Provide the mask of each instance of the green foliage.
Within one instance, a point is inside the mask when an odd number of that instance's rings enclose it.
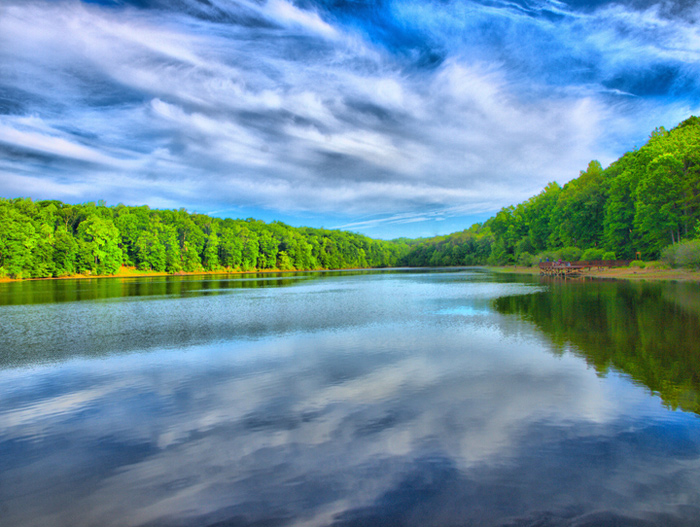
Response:
[[[671,153],[664,153],[655,158],[647,167],[646,173],[639,183],[636,193],[637,198],[634,222],[637,229],[646,234],[640,241],[645,254],[657,255],[663,247],[680,239],[680,234],[683,218],[681,179],[682,161]]]
[[[53,263],[55,264],[54,275],[58,277],[73,275],[76,271],[76,258],[78,251],[78,244],[74,237],[64,230],[60,228],[55,232],[54,243]]]
[[[285,251],[280,251],[278,254],[279,259],[278,264],[278,268],[285,271],[288,270],[293,270],[294,268],[292,260],[289,256]]]
[[[493,259],[492,252],[493,236],[489,227],[476,224],[466,230],[446,236],[440,236],[428,239],[408,240],[397,240],[406,246],[406,254],[398,259],[398,265],[405,266],[423,267],[432,265],[441,266],[463,266],[482,265],[486,264],[489,258]],[[504,251],[503,257],[507,257]]]
[[[549,251],[544,251],[540,253],[533,258],[539,262],[555,262],[561,258],[560,252],[553,250],[547,250]]]
[[[579,259],[586,261],[595,261],[608,259],[603,256],[607,254],[603,249],[597,248],[589,248],[584,251]],[[614,255],[613,258],[609,258],[614,260]]]
[[[687,242],[678,244],[678,247],[676,259],[677,264],[683,267],[695,269],[700,269],[700,240],[692,240]]]
[[[564,186],[552,211],[550,218],[550,243],[586,247],[593,246],[602,240],[604,211],[607,194],[607,185],[601,165],[598,161],[591,161],[586,171],[581,172],[578,178],[571,181]]]
[[[491,249],[491,255],[488,257],[487,262],[490,265],[505,265],[512,262],[512,255],[508,251],[505,241],[501,239],[494,244]]]
[[[564,261],[576,261],[581,260],[582,250],[577,247],[565,247],[559,250],[560,258]]]
[[[119,246],[120,234],[111,219],[103,219],[99,214],[93,214],[80,223],[77,230],[79,271],[100,274],[113,274],[120,268],[123,255]]]
[[[679,243],[666,247],[662,253],[662,260],[672,267],[681,267],[695,269],[700,269],[700,239],[694,239],[689,241]]]
[[[161,272],[166,269],[166,254],[165,247],[154,233],[150,232],[144,232],[138,237],[135,248],[137,262],[139,260],[138,268],[142,270],[151,270]]]
[[[606,175],[610,176],[610,184],[603,222],[603,232],[604,244],[607,249],[619,251],[627,257],[632,256],[634,236],[634,229],[635,203],[633,194],[639,181],[639,168],[634,154],[626,154],[606,170]]]
[[[677,267],[676,255],[677,253],[676,249],[677,249],[674,245],[670,245],[663,249],[661,256],[661,260],[671,267]]]
[[[637,268],[641,269],[645,268],[646,264],[644,261],[640,260],[634,260],[630,262],[629,267],[630,268]]]
[[[521,256],[526,254],[532,257],[532,253],[536,252],[536,249],[533,245],[530,236],[525,236],[519,241],[515,244],[515,256],[520,263]]]
[[[646,267],[644,268],[651,269],[669,269],[671,268],[669,264],[663,261],[652,261],[650,262],[646,262]]]
[[[609,261],[610,260],[617,260],[616,253],[612,251],[608,251],[603,254],[602,259],[603,260]]]
[[[211,232],[207,238],[202,253],[202,264],[205,269],[209,271],[219,269],[219,238],[215,232]]]
[[[184,210],[152,210],[148,207],[106,206],[103,202],[71,205],[55,201],[34,202],[29,199],[0,200],[0,274],[14,278],[66,276],[78,273],[89,274],[113,274],[124,264],[143,270],[163,272],[230,270],[350,268],[394,266],[409,250],[406,240],[392,241],[373,240],[359,234],[325,229],[294,228],[279,222],[268,224],[258,220],[220,219],[200,214],[191,214]]]
[[[540,194],[531,198],[523,204],[524,214],[527,224],[529,237],[532,245],[537,251],[541,251],[547,248],[547,242],[551,235],[551,219],[552,211],[557,203],[561,190],[561,188],[555,181],[548,184]]]
[[[527,267],[531,266],[535,264],[535,257],[531,254],[527,252],[523,252],[519,254],[518,259],[518,265]]]

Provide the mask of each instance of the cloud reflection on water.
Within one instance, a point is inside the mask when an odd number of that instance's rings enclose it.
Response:
[[[319,327],[245,340],[214,341],[179,349],[151,349],[148,353],[106,356],[100,360],[79,358],[26,371],[0,371],[0,392],[8,397],[0,413],[0,491],[4,524],[66,526],[213,525],[593,525],[645,519],[659,525],[690,525],[699,512],[697,491],[700,487],[700,437],[696,418],[665,410],[659,401],[615,372],[601,378],[576,355],[548,353],[554,347],[530,324],[491,312],[481,314],[485,288],[453,280],[442,288],[414,276],[409,282],[367,283],[359,292],[371,298],[369,290],[397,293],[382,307],[397,315],[381,325],[355,316],[360,305],[349,304],[333,314],[351,319],[332,327]],[[222,305],[206,295],[210,307]],[[461,296],[464,310],[455,307]]]
[[[50,471],[50,478],[69,478],[73,498],[68,506],[50,500],[26,510],[56,526],[72,523],[110,525],[175,524],[192,525],[239,516],[250,521],[277,518],[291,524],[325,525],[335,517],[340,525],[357,525],[360,518],[389,519],[415,525],[440,524],[449,517],[427,521],[430,506],[455,519],[503,514],[506,518],[538,507],[565,511],[579,501],[584,481],[591,500],[604,508],[613,506],[609,492],[628,506],[636,500],[635,487],[681,476],[700,484],[689,471],[700,467],[697,460],[685,456],[635,469],[635,451],[650,449],[633,443],[629,427],[640,427],[643,436],[652,434],[626,406],[631,403],[658,418],[661,411],[641,402],[647,398],[638,388],[603,381],[572,356],[556,358],[541,355],[541,342],[504,335],[497,327],[466,326],[438,344],[414,330],[398,325],[377,345],[374,331],[296,337],[238,345],[225,344],[188,349],[183,358],[166,351],[146,369],[137,355],[94,388],[88,388],[3,415],[3,437],[36,441],[19,449],[30,453],[42,447],[29,420],[41,427],[59,428],[64,442],[55,446],[55,458],[64,460]],[[32,466],[19,462],[2,478],[19,477],[31,491],[35,481],[25,476]],[[102,467],[93,478],[70,480],[77,467]],[[95,365],[88,362],[76,365],[73,376],[93,375]],[[415,504],[415,517],[406,517],[405,500]],[[600,470],[619,475],[617,480],[595,475]],[[65,493],[49,487],[43,493],[54,497]],[[493,502],[509,492],[508,505]],[[64,412],[56,412],[55,405],[68,402]],[[90,412],[93,402],[101,405],[99,413]],[[175,362],[163,372],[160,361]],[[697,455],[698,443],[685,438]],[[29,524],[26,518],[17,517],[17,525]],[[104,442],[104,450],[86,447]],[[555,474],[562,469],[576,477]],[[122,457],[123,465],[107,462]],[[583,459],[601,461],[577,465]],[[615,392],[623,391],[622,405]]]

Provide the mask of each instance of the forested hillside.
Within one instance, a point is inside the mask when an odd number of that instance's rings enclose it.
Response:
[[[184,272],[223,270],[290,269],[332,269],[393,266],[408,249],[405,244],[370,239],[361,235],[342,231],[310,228],[294,228],[278,222],[268,224],[258,220],[221,219],[180,210],[152,210],[147,207],[107,206],[103,203],[95,204],[70,205],[57,201],[36,201],[21,199],[0,199],[0,275],[15,278],[58,277],[76,274],[115,274],[123,264],[145,270],[172,272]]]
[[[411,252],[399,261],[403,265],[419,266],[530,263],[546,257],[567,259],[631,258],[657,259],[667,246],[698,237],[700,231],[700,117],[690,117],[669,132],[661,128],[654,131],[645,145],[626,154],[604,170],[598,161],[593,161],[579,176],[562,187],[552,182],[539,194],[520,204],[504,208],[493,217],[462,232],[411,242]]]

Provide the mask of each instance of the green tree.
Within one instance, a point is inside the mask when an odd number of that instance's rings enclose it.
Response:
[[[265,269],[270,269],[275,267],[277,263],[277,257],[279,242],[268,230],[265,230],[259,234],[258,241],[259,252],[257,262],[257,267]]]
[[[138,262],[138,268],[142,270],[151,270],[159,272],[165,271],[167,267],[166,254],[165,248],[156,233],[149,231],[140,233],[135,245],[135,255]]]
[[[77,230],[78,241],[79,245],[78,258],[80,270],[100,274],[114,274],[121,266],[123,255],[119,246],[120,238],[119,232],[111,220],[105,219],[95,214],[80,223]]]
[[[31,277],[32,252],[37,244],[39,237],[29,217],[22,213],[15,203],[4,202],[4,207],[0,207],[0,252],[0,266],[5,274],[14,278],[26,278]]]
[[[56,277],[68,276],[76,273],[76,259],[78,251],[78,244],[74,237],[59,226],[54,237],[54,247],[53,258],[55,267],[54,272]]]
[[[647,172],[638,185],[636,196],[635,226],[641,231],[641,245],[646,256],[653,258],[658,256],[662,248],[671,243],[680,241],[682,223],[684,218],[683,211],[683,195],[680,183],[680,175],[682,168],[682,163],[674,155],[667,153],[661,155],[652,161],[647,168]]]
[[[202,260],[205,269],[210,271],[215,270],[220,268],[219,261],[219,238],[215,230],[213,231],[207,236],[204,248]]]
[[[607,187],[602,168],[600,163],[594,160],[589,163],[586,171],[581,172],[578,178],[571,181],[564,186],[552,211],[550,222],[550,247],[572,246],[583,247],[590,247],[595,246],[602,242],[604,213],[607,194]]]

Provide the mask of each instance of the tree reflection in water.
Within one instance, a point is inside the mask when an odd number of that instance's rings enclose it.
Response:
[[[503,314],[513,314],[533,323],[553,341],[554,348],[561,353],[569,351],[584,358],[600,375],[604,375],[612,368],[629,375],[634,381],[647,387],[659,395],[668,407],[700,413],[700,285],[684,283],[643,283],[608,281],[554,281],[546,291],[532,294],[501,297],[494,300],[494,309]]]

